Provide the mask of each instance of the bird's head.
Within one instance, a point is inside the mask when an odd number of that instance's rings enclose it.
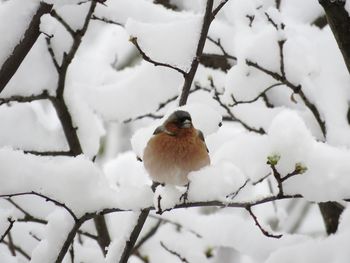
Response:
[[[193,127],[192,122],[192,120],[190,115],[188,112],[180,110],[179,110],[172,113],[165,122],[164,125],[167,130],[172,132],[177,133],[185,129],[185,130]]]

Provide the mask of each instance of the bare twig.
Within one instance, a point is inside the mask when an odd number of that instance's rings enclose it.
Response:
[[[275,21],[271,18],[267,12],[265,12],[265,15],[268,20],[268,23],[269,21],[272,25],[272,27],[273,25],[278,32],[279,29],[277,23],[275,23]]]
[[[140,115],[134,118],[130,118],[123,121],[123,123],[127,123],[131,122],[145,118],[158,119],[160,119],[164,116],[162,115],[157,115],[152,113],[148,113],[146,114]]]
[[[33,216],[28,212],[25,210],[10,198],[5,199],[10,203],[16,208],[24,214],[24,218],[20,218],[16,220],[19,222],[34,222],[42,224],[47,224],[47,221],[42,219],[37,218]]]
[[[229,0],[221,0],[221,1],[216,8],[212,11],[212,15],[211,20],[214,20],[216,16],[218,13]]]
[[[11,231],[9,231],[7,237],[8,235],[8,247],[10,251],[11,255],[15,257],[16,256],[16,252],[15,247],[11,233]]]
[[[175,256],[179,259],[181,260],[181,262],[189,263],[189,262],[186,258],[182,256],[177,252],[168,248],[161,240],[160,243],[160,244],[166,251]]]
[[[94,15],[90,18],[93,20],[95,20],[100,21],[105,23],[110,24],[116,25],[124,27],[124,25],[123,24],[112,20],[104,17],[98,17],[95,15]]]
[[[224,48],[221,43],[221,39],[219,38],[216,40],[215,40],[209,36],[207,36],[207,39],[218,47],[226,58],[234,60],[237,60],[237,57],[230,55]]]
[[[254,213],[252,211],[250,206],[247,206],[246,209],[251,216],[255,222],[255,223],[261,231],[265,236],[278,239],[282,237],[281,233],[280,235],[274,235],[270,233],[262,227]]]
[[[31,151],[25,150],[24,149],[24,153],[29,154],[31,154],[41,156],[74,156],[74,154],[70,151],[47,151],[43,152],[30,150]]]
[[[130,118],[123,121],[125,123],[127,123],[145,118],[159,119],[163,118],[163,115],[157,115],[153,113],[148,113],[146,114],[140,115],[134,118]],[[163,102],[159,103],[159,105],[157,109],[154,111],[158,112],[170,103],[178,99],[179,95],[177,95],[170,98]],[[196,85],[193,89],[190,90],[190,94],[200,90],[209,92],[210,90],[200,86]]]
[[[42,198],[55,204],[55,205],[63,208],[73,217],[74,221],[78,221],[78,219],[77,217],[71,209],[63,203],[58,201],[43,194],[33,191],[29,192],[22,192],[18,193],[4,194],[0,195],[0,198],[9,198],[17,196],[33,195],[38,196]]]
[[[46,40],[47,48],[53,63],[55,67],[57,72],[61,71],[60,70],[60,66],[58,62],[55,54],[51,44],[51,40],[52,36],[48,37],[46,37],[45,40]]]
[[[225,110],[228,115],[227,117],[222,119],[226,120],[233,121],[240,123],[243,127],[249,131],[254,132],[260,134],[264,134],[266,133],[263,128],[257,129],[248,125],[248,124],[244,122],[240,119],[235,116],[229,107],[229,106],[222,102],[221,97],[220,99],[220,94],[215,86],[211,80],[211,85],[214,91],[213,98],[213,99],[217,101],[222,108],[225,109]]]
[[[137,243],[134,247],[133,250],[134,252],[139,249],[142,245],[155,235],[157,231],[161,225],[162,224],[162,220],[160,219],[158,219],[158,221]]]
[[[22,248],[14,244],[13,245],[13,249],[14,247],[15,251],[22,255],[22,256],[28,260],[32,259],[31,258],[29,254],[30,253],[25,252]],[[8,244],[10,243],[4,240],[1,242],[6,245],[10,245]]]
[[[183,70],[175,66],[165,63],[156,61],[150,58],[141,48],[138,43],[137,38],[132,36],[133,37],[130,37],[129,41],[134,44],[135,47],[137,48],[141,55],[144,60],[150,63],[151,63],[156,66],[161,66],[173,69],[177,71],[183,75],[184,77],[186,74],[187,73]]]
[[[50,15],[56,19],[67,31],[72,37],[73,38],[74,38],[76,33],[64,19],[53,9],[50,13]]]
[[[160,220],[165,223],[167,223],[175,226],[177,230],[179,230],[184,229],[184,230],[189,232],[193,234],[198,238],[202,238],[202,236],[198,233],[193,230],[189,229],[186,227],[177,222],[175,222],[169,219],[164,218],[159,216],[153,215],[151,213],[150,217],[153,218]]]
[[[37,100],[41,100],[50,99],[51,96],[49,95],[47,90],[44,90],[41,94],[35,95],[34,94],[29,96],[19,96],[17,95],[6,98],[0,98],[0,105],[5,104],[7,104],[13,102],[23,103],[32,102]]]
[[[246,62],[247,65],[255,68],[265,73],[273,78],[289,87],[294,93],[299,94],[299,95],[306,106],[306,107],[310,109],[319,125],[322,132],[325,137],[326,133],[326,130],[325,123],[321,118],[320,114],[318,110],[314,104],[310,102],[310,101],[306,96],[302,90],[300,85],[296,85],[292,83],[287,79],[279,74],[280,73],[273,72],[261,66],[257,63],[251,61],[247,59]]]
[[[258,99],[263,97],[266,93],[267,92],[273,88],[278,86],[285,85],[282,83],[275,83],[277,84],[273,84],[268,87],[261,92],[254,98],[250,100],[240,101],[235,98],[233,94],[231,94],[231,97],[233,101],[233,103],[228,105],[228,106],[233,107],[240,104],[249,104],[254,102],[258,100]]]
[[[4,239],[9,233],[13,226],[15,222],[16,221],[11,218],[6,219],[8,220],[9,224],[8,228],[7,228],[0,238],[0,242],[2,242]]]
[[[247,184],[250,180],[248,179],[241,185],[243,186],[241,186],[235,191],[234,192],[227,195],[226,198],[234,199],[238,194]]]

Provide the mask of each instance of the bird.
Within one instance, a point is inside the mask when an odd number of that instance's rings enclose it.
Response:
[[[163,184],[169,184],[177,186],[189,186],[188,174],[193,171],[196,171],[210,164],[209,152],[204,139],[203,133],[193,126],[191,116],[187,111],[177,110],[168,117],[163,124],[156,128],[152,136],[149,140],[144,150],[143,159],[144,166],[154,183]]]

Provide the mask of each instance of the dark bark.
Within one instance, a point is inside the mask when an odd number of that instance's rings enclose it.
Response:
[[[47,3],[41,2],[37,11],[33,17],[22,39],[14,49],[11,55],[7,59],[2,66],[0,70],[0,93],[1,93],[18,69],[21,64],[26,56],[29,52],[36,41],[40,34],[40,28],[39,30],[40,20],[41,16],[45,14],[50,12],[52,5]]]
[[[320,5],[321,4],[325,11],[328,23],[329,24],[334,36],[341,51],[344,61],[350,74],[350,18],[348,13],[345,9],[345,1],[319,0]],[[328,234],[335,233],[338,227],[339,222],[339,218],[341,214],[344,209],[339,203],[333,202],[320,203],[319,206],[326,228]]]
[[[338,203],[336,202],[326,202],[322,203],[319,203],[319,207],[325,224],[326,230],[328,235],[333,234],[336,232],[339,224],[339,219],[344,209],[344,207]]]
[[[145,222],[149,214],[150,210],[151,209],[144,209],[140,214],[138,218],[138,220],[133,230],[130,235],[129,240],[126,241],[126,244],[123,252],[121,257],[119,261],[119,263],[127,263],[130,256],[132,252],[136,242],[142,229]]]
[[[345,9],[345,1],[319,0],[320,5],[321,4],[325,11],[328,23],[333,33],[339,47],[343,56],[346,66],[350,74],[350,18],[348,13]]]
[[[210,25],[212,21],[212,16],[213,0],[208,0],[207,3],[205,12],[203,20],[203,23],[196,51],[196,56],[193,60],[189,72],[185,75],[185,79],[180,98],[179,105],[180,106],[182,106],[186,104],[187,100],[193,80],[198,67],[199,61],[203,51],[205,43],[208,33]]]
[[[229,62],[227,58],[223,55],[213,54],[202,54],[202,56],[200,58],[200,63],[206,67],[208,67],[216,69],[220,69],[223,71],[227,72],[232,66]]]
[[[107,250],[106,249],[109,245],[111,241],[107,226],[106,221],[103,215],[97,215],[94,219],[94,221],[97,233],[97,241],[104,255],[106,255]]]

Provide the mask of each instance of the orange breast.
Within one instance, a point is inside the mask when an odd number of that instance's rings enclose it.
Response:
[[[205,143],[199,138],[195,129],[186,129],[186,131],[176,136],[169,136],[168,134],[162,133],[156,135],[152,137],[145,148],[143,160],[146,169],[154,181],[179,185],[185,185],[188,181],[187,176],[189,172],[198,170],[205,166],[210,164],[209,156],[206,150]]]

